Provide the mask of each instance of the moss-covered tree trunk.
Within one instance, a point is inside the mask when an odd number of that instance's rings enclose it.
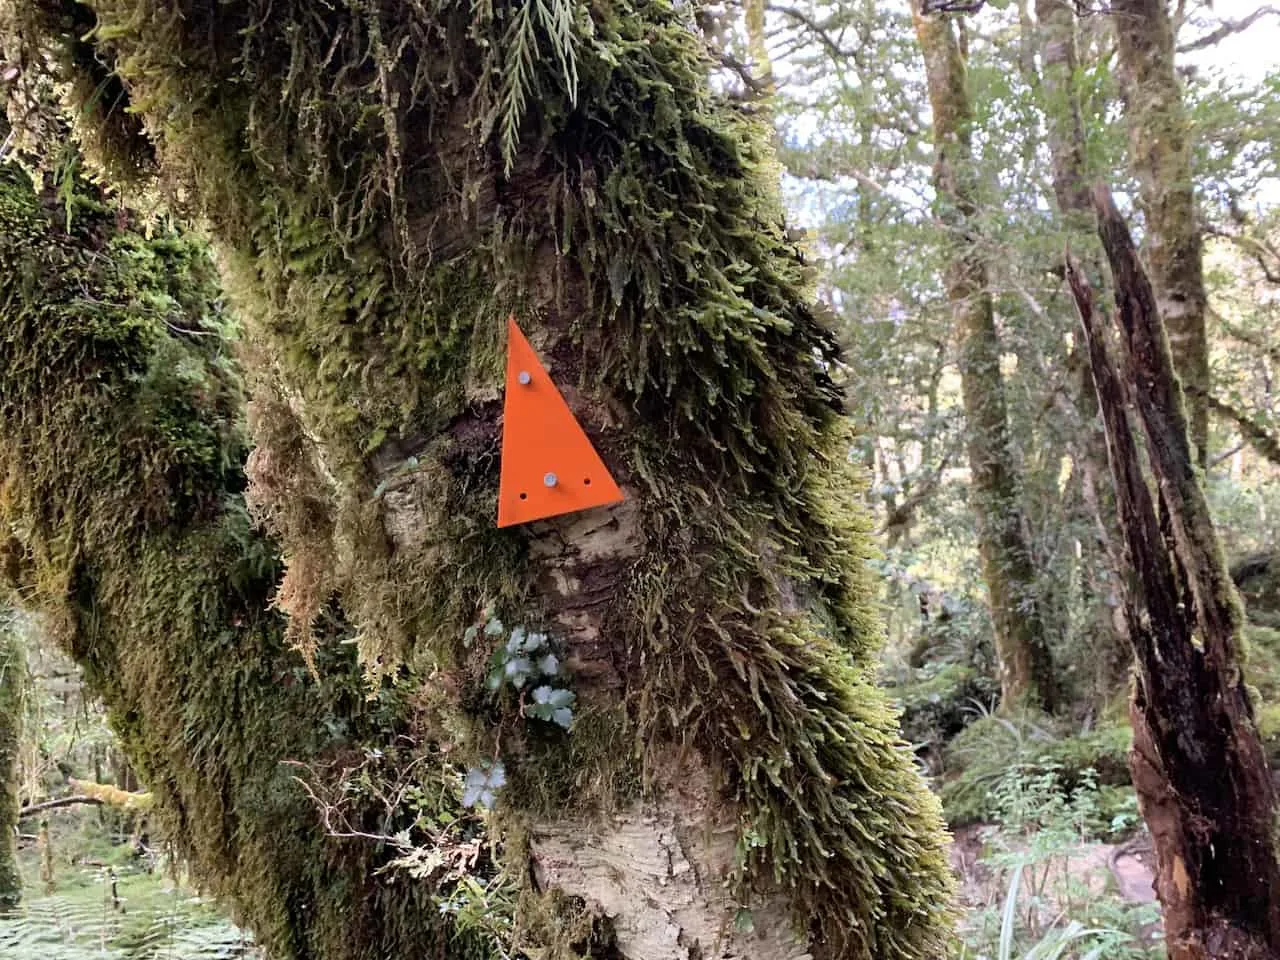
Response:
[[[1179,386],[1153,292],[1124,223],[1105,188],[1096,197],[1100,232],[1114,275],[1118,327],[1124,347],[1124,379],[1115,373],[1084,275],[1068,271],[1085,329],[1106,426],[1127,555],[1133,572],[1124,603],[1138,668],[1130,712],[1135,737],[1130,766],[1142,813],[1152,835],[1157,861],[1156,889],[1164,910],[1165,937],[1170,960],[1262,960],[1280,955],[1280,872],[1275,841],[1276,795],[1240,669],[1242,614],[1194,465]],[[1129,421],[1129,409],[1135,409],[1144,433],[1145,465]],[[1157,482],[1153,498],[1144,466]]]
[[[12,908],[21,901],[22,881],[18,866],[16,844],[19,807],[18,761],[23,714],[23,692],[26,670],[15,619],[11,611],[0,605],[0,913]]]
[[[653,957],[939,957],[949,937],[950,882],[937,806],[916,774],[889,706],[868,680],[879,633],[863,558],[868,548],[847,465],[840,354],[809,300],[807,265],[784,231],[766,129],[749,113],[711,92],[702,40],[686,9],[656,0],[607,5],[498,3],[122,2],[46,3],[19,8],[17,36],[55,49],[62,72],[86,98],[74,111],[102,168],[161,186],[215,236],[227,288],[246,323],[254,452],[248,467],[253,508],[281,540],[288,568],[276,596],[296,645],[312,659],[332,658],[334,622],[351,631],[374,688],[405,692],[396,719],[415,739],[396,776],[438,767],[441,755],[485,778],[497,808],[487,822],[518,885],[515,946]],[[514,311],[627,496],[621,505],[505,530],[495,529],[505,318]],[[185,700],[156,666],[143,673],[122,652],[99,669],[121,723],[145,739]],[[568,733],[539,714],[540,699],[506,679],[534,671],[517,650],[533,633],[556,654],[548,674],[576,695]],[[312,935],[319,908],[271,889],[259,901],[317,957],[351,957],[351,946]],[[120,630],[133,617],[153,631],[181,615],[168,581],[139,589],[111,595]],[[142,767],[161,807],[173,799],[155,781],[188,774],[193,757],[163,749]],[[104,576],[119,590],[129,564],[114,555],[108,565],[76,564],[73,586],[99,597]],[[440,892],[430,877],[379,888],[408,911]],[[249,800],[237,795],[216,811],[188,799],[187,828],[210,830]],[[323,924],[344,923],[340,900],[367,894],[355,884],[327,894]],[[184,720],[220,745],[223,720],[183,708]],[[175,490],[162,486],[140,503],[160,510]],[[396,938],[376,956],[421,955]],[[204,868],[235,877],[243,867],[205,861]],[[489,610],[506,625],[482,630]]]
[[[1181,88],[1175,70],[1175,38],[1166,0],[1119,0],[1111,5],[1119,60],[1119,72],[1129,125],[1130,163],[1138,180],[1144,221],[1144,254],[1187,406],[1187,419],[1198,465],[1203,469],[1208,459],[1210,375],[1206,319],[1207,302],[1202,261],[1202,234],[1196,211],[1191,142]]]
[[[1122,592],[1125,567],[1122,544],[1117,537],[1117,508],[1107,460],[1106,440],[1086,345],[1081,344],[1073,350],[1072,361],[1078,372],[1074,404],[1082,426],[1074,450],[1094,533],[1084,561],[1084,575],[1092,605],[1096,633],[1101,639],[1097,677],[1104,697],[1122,685],[1132,658],[1124,624],[1117,614],[1115,600]],[[1045,119],[1055,201],[1073,243],[1093,232],[1094,221],[1086,160],[1086,137],[1078,90],[1080,69],[1075,8],[1065,0],[1035,0],[1036,42],[1041,66],[1036,78]],[[1101,254],[1084,239],[1082,261],[1094,283],[1101,283],[1103,268]]]
[[[915,9],[916,34],[924,56],[934,129],[935,175],[941,215],[953,233],[953,249],[945,280],[960,348],[960,368],[973,509],[976,516],[983,577],[987,585],[1001,673],[1003,706],[1026,704],[1051,709],[1055,706],[1055,684],[1038,594],[1034,564],[1026,535],[1018,473],[1010,443],[1000,359],[1001,351],[987,279],[988,266],[977,226],[977,194],[972,155],[972,115],[963,56],[950,19],[943,15],[926,15]]]
[[[82,664],[88,684],[106,703],[110,723],[153,792],[155,812],[179,851],[191,858],[207,890],[227,898],[273,958],[345,958],[381,960],[447,951],[487,957],[493,953],[479,935],[452,937],[427,889],[385,883],[376,876],[389,854],[364,840],[326,838],[313,805],[283,762],[342,764],[378,748],[388,753],[412,733],[392,691],[370,701],[349,649],[327,648],[316,658],[316,680],[284,642],[284,624],[268,605],[280,570],[275,547],[252,529],[244,507],[243,393],[230,356],[232,329],[219,310],[212,264],[204,247],[163,230],[135,232],[84,183],[73,184],[70,223],[64,198],[40,194],[13,163],[0,166],[0,596],[40,611],[42,627]],[[356,814],[382,826],[379,807],[357,797]],[[445,781],[424,777],[423,787],[442,789]]]

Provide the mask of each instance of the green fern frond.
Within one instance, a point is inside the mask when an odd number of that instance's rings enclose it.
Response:
[[[577,56],[579,39],[576,31],[574,0],[526,0],[516,10],[504,37],[504,56],[498,112],[501,150],[505,171],[510,172],[519,142],[519,130],[533,89],[539,45],[538,31],[545,33],[561,70],[571,104],[576,105],[579,81]]]
[[[152,903],[140,905],[137,912],[118,912],[94,897],[60,896],[41,897],[25,903],[17,914],[0,918],[0,956],[10,960],[139,960],[256,960],[261,956],[250,936],[225,919],[211,915],[197,900],[177,895],[160,910]]]

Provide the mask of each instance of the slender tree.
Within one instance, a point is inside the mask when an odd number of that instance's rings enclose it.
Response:
[[[214,235],[227,288],[245,321],[255,451],[248,467],[253,508],[279,538],[288,567],[276,596],[292,638],[323,679],[334,632],[354,638],[372,685],[408,693],[391,729],[410,729],[419,747],[407,767],[444,755],[470,768],[497,809],[487,821],[520,888],[513,930],[536,943],[634,957],[716,955],[908,958],[940,956],[949,937],[950,885],[937,807],[916,774],[887,703],[866,678],[879,635],[863,558],[868,548],[847,470],[839,351],[809,302],[807,268],[783,227],[766,133],[752,113],[711,92],[704,44],[684,9],[658,0],[601,5],[494,3],[129,2],[47,3],[14,6],[9,30],[28,72],[54,61],[97,166],[134,185],[154,185]],[[235,622],[258,623],[263,612],[199,599],[236,555],[221,532],[204,549],[144,523],[184,508],[221,526],[236,474],[230,448],[194,443],[223,474],[156,473],[170,419],[134,418],[149,439],[120,447],[109,503],[77,473],[21,498],[19,515],[42,518],[24,549],[48,565],[37,579],[73,601],[72,649],[89,661],[159,804],[198,837],[254,810],[249,792],[275,775],[237,763],[239,792],[207,798],[168,787],[191,783],[210,751],[234,750],[218,699],[192,705],[180,657],[242,645]],[[622,505],[509,530],[494,529],[505,318],[514,311],[627,495]],[[327,957],[420,955],[410,936],[431,886],[332,885],[321,899],[286,891],[318,872],[305,857],[261,865],[276,885],[258,885],[241,864],[201,857],[289,955]],[[536,704],[489,669],[533,633],[548,635],[576,696],[570,732],[537,719]],[[33,387],[3,390],[26,444],[50,444]],[[242,745],[257,761],[290,758],[263,725],[279,705],[254,685],[255,737]],[[147,328],[152,350],[217,349],[221,336],[186,338],[180,319]],[[396,912],[382,935],[349,940],[347,910]],[[60,372],[71,399],[105,379],[90,366]],[[206,662],[207,683],[229,696],[237,668]],[[10,334],[18,350],[43,329],[33,323]],[[211,403],[220,395],[193,385],[187,403]],[[11,375],[45,369],[26,355]],[[120,512],[144,530],[122,537]],[[187,398],[175,383],[154,400]]]
[[[25,666],[15,619],[11,611],[0,608],[0,912],[10,909],[21,900],[22,880],[17,861],[16,839],[19,808],[18,760],[23,713],[23,690],[25,682]]]
[[[1036,78],[1046,123],[1054,198],[1069,236],[1076,238],[1092,232],[1094,223],[1083,113],[1078,93],[1080,67],[1075,7],[1064,0],[1035,0],[1036,42],[1040,65]],[[1124,568],[1123,549],[1116,537],[1117,517],[1114,493],[1108,466],[1106,443],[1091,366],[1087,360],[1087,345],[1079,345],[1072,358],[1078,373],[1074,402],[1081,428],[1075,455],[1095,530],[1087,578],[1099,633],[1107,638],[1108,654],[1101,665],[1103,685],[1109,690],[1124,678],[1131,658],[1124,627],[1115,615],[1113,597],[1121,593]],[[1089,276],[1100,282],[1103,269],[1101,254],[1086,239],[1081,259]]]
[[[1000,360],[1001,350],[988,282],[988,264],[976,220],[978,205],[972,151],[973,116],[967,88],[965,60],[950,17],[924,13],[917,8],[915,19],[917,37],[923,54],[933,119],[935,168],[941,218],[952,233],[952,254],[945,280],[961,350],[961,374],[967,448],[972,478],[972,501],[979,528],[979,550],[990,601],[1005,706],[1028,703],[1050,709],[1055,705],[1055,683],[1037,591],[1036,574],[1025,532],[1018,473],[1010,444]]]
[[[1144,253],[1161,317],[1167,329],[1175,367],[1183,388],[1191,439],[1196,451],[1196,462],[1203,470],[1208,459],[1210,374],[1206,319],[1207,300],[1202,259],[1202,233],[1196,211],[1191,142],[1181,88],[1175,69],[1175,35],[1165,0],[1121,0],[1110,7],[1114,22],[1122,88],[1130,130],[1130,164],[1137,177],[1144,220]]]

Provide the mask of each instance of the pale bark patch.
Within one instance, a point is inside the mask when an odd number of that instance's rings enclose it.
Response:
[[[531,848],[537,884],[583,898],[590,908],[611,920],[619,952],[630,960],[712,960],[716,958],[750,958],[754,960],[810,960],[807,946],[795,933],[781,901],[751,905],[750,923],[737,923],[740,907],[726,892],[723,881],[732,862],[737,831],[732,823],[707,823],[705,808],[682,809],[682,805],[661,806],[647,803],[615,816],[606,826],[567,819],[533,826]]]

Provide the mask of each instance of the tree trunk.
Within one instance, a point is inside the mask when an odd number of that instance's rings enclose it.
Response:
[[[470,948],[485,956],[482,936],[452,935],[429,896],[376,877],[389,858],[386,851],[359,840],[326,840],[312,805],[281,761],[330,762],[413,735],[388,698],[370,702],[350,650],[327,650],[316,658],[319,679],[311,682],[268,602],[279,572],[276,547],[251,529],[244,507],[242,388],[229,353],[207,251],[200,244],[156,228],[152,240],[119,226],[116,215],[86,184],[77,183],[71,223],[62,198],[38,196],[15,164],[0,165],[0,336],[0,585],[15,601],[39,607],[42,627],[78,660],[90,688],[104,699],[112,727],[154,791],[156,812],[177,849],[192,858],[209,892],[226,897],[271,957],[372,960]],[[42,824],[46,884],[52,884],[54,856]],[[370,818],[380,811],[364,802],[360,812]]]
[[[0,606],[0,913],[10,910],[20,902],[22,893],[22,879],[18,868],[16,842],[19,807],[18,765],[23,714],[23,690],[25,683],[25,663],[13,613]]]
[[[1175,369],[1181,381],[1196,463],[1204,470],[1208,461],[1210,373],[1206,322],[1207,296],[1204,284],[1201,231],[1197,220],[1192,163],[1192,147],[1180,86],[1175,71],[1175,39],[1165,0],[1117,0],[1111,7],[1116,31],[1120,78],[1129,122],[1131,166],[1138,180],[1145,227],[1144,251],[1158,308],[1168,333]]]
[[[1280,873],[1274,839],[1275,795],[1240,669],[1241,611],[1193,464],[1179,387],[1153,293],[1124,223],[1104,187],[1096,192],[1100,232],[1114,275],[1119,328],[1125,347],[1125,377],[1122,381],[1111,364],[1103,333],[1094,318],[1091,292],[1082,274],[1072,267],[1069,277],[1084,326],[1103,411],[1132,579],[1125,609],[1137,660],[1137,678],[1130,713],[1135,736],[1130,770],[1157,854],[1157,891],[1164,909],[1165,935],[1171,960],[1271,958],[1280,953]],[[1154,503],[1125,410],[1136,407],[1157,492]]]
[[[1026,537],[1019,479],[1009,439],[1003,380],[999,365],[1001,353],[987,281],[988,266],[974,222],[977,211],[971,142],[972,117],[966,85],[964,61],[949,19],[915,12],[917,38],[924,55],[934,128],[935,177],[943,219],[953,231],[955,247],[945,281],[960,344],[960,367],[968,453],[972,478],[971,500],[978,523],[979,552],[990,601],[1002,687],[1002,704],[1007,708],[1025,704],[1052,710],[1055,705],[1055,684],[1038,595],[1035,570]]]
[[[304,2],[103,2],[87,54],[54,16],[26,18],[61,44],[61,63],[87,92],[95,73],[112,64],[154,143],[154,152],[77,104],[113,171],[133,165],[206,217],[247,332],[253,410],[252,505],[281,541],[288,569],[277,595],[294,641],[315,664],[334,658],[333,622],[356,640],[363,666],[401,705],[394,717],[421,745],[385,776],[438,767],[440,755],[482,774],[500,760],[507,775],[491,822],[519,888],[513,930],[540,950],[551,942],[642,959],[690,956],[904,958],[940,956],[950,935],[950,880],[938,808],[915,772],[886,700],[866,679],[879,638],[856,490],[846,477],[840,355],[807,298],[808,269],[784,232],[765,129],[709,89],[705,51],[693,24],[667,4],[641,0],[616,6],[373,3],[316,10]],[[495,530],[505,318],[514,311],[628,498],[622,505]],[[571,732],[534,719],[519,691],[485,686],[498,641],[468,629],[486,607],[523,633],[548,633],[577,696]],[[143,730],[171,719],[179,691],[162,686],[127,644],[100,666],[105,686],[134,709]],[[237,892],[247,909],[273,909],[285,931],[346,924],[340,889],[321,904],[254,890],[251,875]],[[387,905],[408,913],[367,956],[420,956],[407,935],[424,907],[440,915],[437,888],[378,880]],[[94,614],[115,616],[116,635],[165,636],[167,595],[98,596]],[[202,797],[165,795],[156,774],[192,762],[149,744],[140,767],[161,811],[176,804],[193,828],[207,825]],[[311,957],[352,957],[346,935],[308,939]],[[125,577],[126,559],[107,550],[83,575]],[[282,879],[309,863],[272,867]]]
[[[1097,633],[1104,639],[1097,666],[1100,691],[1105,696],[1122,686],[1132,656],[1123,623],[1116,620],[1113,598],[1122,592],[1123,563],[1121,545],[1116,541],[1117,511],[1109,475],[1106,441],[1086,346],[1073,348],[1071,365],[1080,372],[1073,401],[1083,429],[1075,452],[1096,534],[1085,560],[1085,583],[1090,596]],[[1046,121],[1054,193],[1059,212],[1071,238],[1094,228],[1086,157],[1086,140],[1082,112],[1077,90],[1079,65],[1075,6],[1065,0],[1036,0],[1037,39],[1041,68],[1037,79]],[[1090,253],[1084,257],[1087,274],[1095,283],[1102,277],[1101,254],[1089,246]]]

